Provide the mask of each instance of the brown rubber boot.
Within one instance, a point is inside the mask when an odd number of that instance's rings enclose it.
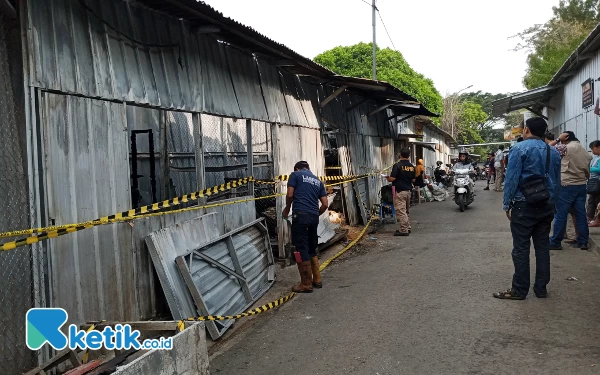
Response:
[[[313,289],[312,284],[312,280],[311,261],[305,261],[297,264],[301,279],[300,283],[296,285],[292,288],[292,291],[298,293],[312,293]]]
[[[322,288],[322,284],[320,272],[319,268],[320,266],[318,258],[318,256],[311,257],[312,284],[313,288]]]

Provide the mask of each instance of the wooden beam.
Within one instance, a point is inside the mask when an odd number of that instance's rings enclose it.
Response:
[[[336,90],[325,99],[319,105],[320,108],[324,108],[329,102],[341,94],[348,86],[344,85],[343,85]]]
[[[393,104],[386,104],[379,107],[375,110],[369,113],[368,116],[371,116],[383,110],[384,110],[392,105]]]
[[[346,109],[346,113],[347,113],[353,110],[363,104],[369,101],[371,99],[366,98],[358,102],[347,108]]]

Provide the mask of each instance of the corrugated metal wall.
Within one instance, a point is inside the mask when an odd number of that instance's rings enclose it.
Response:
[[[124,105],[84,98],[46,93],[43,97],[45,116],[42,125],[45,136],[45,179],[48,192],[48,217],[59,224],[84,222],[126,210],[131,207],[127,125]],[[131,233],[126,222],[114,225],[100,226],[67,236],[60,237],[49,243],[53,294],[52,305],[65,308],[69,313],[70,323],[81,323],[87,320],[106,319],[130,320],[135,318],[130,308],[134,303],[134,281],[131,273],[125,270],[132,270]]]
[[[600,76],[600,52],[596,52],[595,57],[588,60],[568,81],[563,88],[559,89],[552,99],[550,104],[556,110],[549,110],[549,126],[556,135],[560,132],[567,130],[573,131],[583,146],[587,149],[590,142],[600,138],[600,133],[598,128],[600,124],[598,117],[593,114],[594,106],[582,108],[582,83],[590,78],[594,80]],[[598,98],[599,94],[598,82],[594,82],[594,102]]]
[[[95,13],[125,34],[150,45],[160,44],[164,47],[150,47],[130,42],[113,31],[75,1],[67,0],[29,1],[30,40],[32,61],[31,86],[99,98],[119,100],[168,108],[179,109],[238,118],[246,118],[319,128],[319,121],[309,97],[298,77],[279,70],[263,61],[257,63],[255,58],[203,34],[193,34],[186,22],[138,6],[131,2],[115,0],[89,2]]]

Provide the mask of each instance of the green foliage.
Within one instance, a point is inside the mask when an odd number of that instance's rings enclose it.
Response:
[[[570,55],[592,30],[600,19],[599,10],[600,0],[561,0],[558,7],[553,7],[553,17],[543,25],[536,25],[525,30],[517,35],[521,40],[515,50],[527,50],[529,54],[527,60],[527,71],[522,81],[528,90],[546,85]]]
[[[377,48],[377,79],[388,82],[403,91],[414,97],[433,113],[442,113],[442,98],[431,80],[413,70],[406,61],[401,53],[388,48],[382,49]],[[315,57],[316,62],[341,75],[363,78],[372,78],[372,43],[360,43],[352,46],[340,46],[324,52]]]
[[[464,100],[476,103],[480,105],[482,109],[489,117],[485,121],[492,120],[498,120],[495,118],[493,118],[492,111],[492,102],[501,99],[511,94],[492,94],[488,92],[476,91],[478,92],[470,92],[461,94],[461,98]]]
[[[458,140],[466,144],[475,143],[483,143],[485,142],[480,133],[481,125],[486,122],[488,116],[482,109],[481,105],[471,101],[464,101],[460,103],[459,118],[458,117],[459,133]]]

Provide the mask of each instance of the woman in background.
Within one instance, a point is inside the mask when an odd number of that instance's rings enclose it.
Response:
[[[587,207],[588,227],[600,227],[600,222],[596,218],[597,207],[600,202],[600,192],[593,194],[588,194]],[[590,143],[590,149],[592,150],[593,158],[590,164],[590,179],[600,180],[600,140],[597,140]]]
[[[423,159],[419,159],[416,166],[415,172],[416,178],[414,184],[417,196],[416,200],[417,204],[420,203],[420,190],[425,186],[424,182],[425,172],[425,168]]]

